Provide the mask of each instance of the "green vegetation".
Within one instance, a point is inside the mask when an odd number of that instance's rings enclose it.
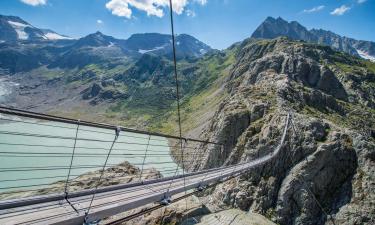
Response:
[[[181,105],[182,126],[183,132],[191,131],[193,129],[207,122],[207,117],[215,112],[217,107],[226,96],[226,92],[221,87],[225,80],[229,75],[229,69],[234,64],[235,58],[235,54],[236,48],[225,52],[222,52],[207,56],[198,62],[198,78],[191,90],[182,100]],[[174,103],[172,110],[163,117],[163,119],[158,121],[153,127],[154,130],[159,130],[166,133],[175,133],[177,130],[177,123],[176,106]]]
[[[29,72],[31,76],[35,76],[40,77],[44,79],[51,80],[57,78],[62,77],[67,73],[65,73],[66,71],[59,69],[50,69],[45,66],[41,66],[43,67],[36,68]]]

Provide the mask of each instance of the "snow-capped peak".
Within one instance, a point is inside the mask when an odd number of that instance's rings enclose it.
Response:
[[[23,40],[27,40],[29,37],[29,35],[23,30],[27,27],[32,27],[28,24],[12,21],[8,21],[8,22],[15,30],[17,34],[19,39]]]
[[[60,34],[49,32],[48,32],[44,34],[44,37],[49,40],[65,40],[72,39],[72,38],[60,35]]]

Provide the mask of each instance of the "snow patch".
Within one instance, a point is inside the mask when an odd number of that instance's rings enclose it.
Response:
[[[26,27],[30,27],[30,25],[23,23],[12,21],[8,21],[8,23],[14,27],[20,27],[25,28]]]
[[[48,32],[49,33],[45,33],[44,36],[49,40],[59,40],[68,39],[72,39],[72,38],[60,35],[56,33]]]
[[[150,52],[162,49],[165,47],[163,46],[159,46],[152,49],[148,50],[139,49],[138,52],[142,54],[149,52]]]
[[[199,52],[202,54],[206,54],[208,52],[204,49],[200,49]]]
[[[5,41],[4,40],[0,40],[0,43],[4,43]]]
[[[373,56],[366,52],[358,49],[356,49],[356,50],[360,57],[365,58],[363,59],[367,59],[373,62],[375,62],[375,56]]]
[[[180,43],[181,42],[177,41],[177,45],[180,45]]]
[[[19,39],[23,40],[27,40],[29,36],[24,30],[26,27],[31,27],[30,25],[18,22],[12,21],[8,21],[8,22],[15,30],[17,34]]]
[[[114,45],[113,41],[112,43],[111,41],[110,44],[106,47],[113,47]]]

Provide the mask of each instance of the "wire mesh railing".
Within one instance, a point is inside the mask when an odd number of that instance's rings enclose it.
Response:
[[[0,200],[15,199],[38,195],[56,193],[64,193],[68,198],[70,192],[119,184],[142,182],[149,180],[177,176],[182,174],[182,165],[189,165],[203,159],[205,153],[197,151],[196,144],[205,141],[183,138],[184,148],[188,149],[189,156],[182,161],[183,154],[178,147],[179,137],[142,131],[134,131],[126,128],[71,119],[29,112],[21,110],[0,107]],[[204,142],[213,145],[218,143]]]
[[[206,147],[209,151],[218,149],[222,152],[222,145],[210,142],[160,135],[123,131],[121,127],[114,126],[105,128],[93,126],[77,121],[77,123],[65,123],[61,121],[51,121],[49,117],[37,119],[33,116],[29,118],[30,112],[24,114],[18,111],[15,116],[12,109],[0,110],[0,153],[2,162],[0,168],[1,187],[0,192],[0,222],[15,217],[25,220],[29,224],[50,221],[60,218],[69,218],[77,222],[91,222],[103,217],[102,209],[111,208],[111,212],[107,211],[105,215],[113,215],[128,209],[133,209],[158,200],[160,204],[168,204],[174,200],[170,197],[178,193],[188,195],[187,190],[193,191],[205,186],[240,174],[247,169],[264,164],[280,151],[284,141],[288,124],[288,117],[279,146],[271,154],[250,162],[245,162],[234,165],[220,165],[209,168],[193,166],[202,164],[209,152],[203,152],[202,146]],[[74,211],[59,211],[61,204],[56,202],[65,201]],[[51,215],[35,216],[42,210],[49,211]],[[13,209],[2,214],[1,209]],[[31,213],[34,219],[23,216]],[[212,149],[210,145],[220,145]],[[182,149],[178,146],[182,142]]]

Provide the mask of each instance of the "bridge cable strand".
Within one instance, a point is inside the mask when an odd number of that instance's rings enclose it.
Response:
[[[186,187],[186,179],[184,173],[184,151],[182,137],[181,119],[180,104],[180,94],[178,77],[177,70],[176,48],[175,43],[174,25],[173,14],[173,7],[172,0],[169,0],[170,24],[171,28],[172,46],[174,71],[174,75],[176,87],[176,92],[177,114],[178,123],[179,139],[179,143],[181,154],[181,159],[182,163],[181,165],[183,176],[184,188],[185,194],[185,196],[187,192]],[[168,193],[169,195],[170,188],[173,181],[174,180],[172,180],[165,194],[165,198],[169,198]],[[178,166],[177,164],[176,171],[177,172],[178,170]],[[186,202],[186,209],[187,207],[187,200]],[[185,146],[186,144],[186,138],[185,140]],[[164,210],[163,217],[165,212]]]
[[[103,165],[102,170],[100,174],[99,178],[95,187],[95,190],[90,201],[89,207],[85,213],[84,223],[86,224],[89,221],[87,221],[90,210],[98,188],[100,184],[100,182],[105,171],[106,166],[110,155],[112,150],[115,143],[118,138],[121,129],[118,127],[115,131],[115,136],[110,148],[106,157],[106,159]]]
[[[140,176],[140,181],[142,181],[142,178],[144,167],[145,162],[149,146],[151,137],[151,136],[150,134],[148,140],[147,145],[145,151],[145,152],[142,164]]]
[[[301,180],[297,179],[297,181],[303,185],[306,189],[308,193],[312,196],[313,199],[326,217],[328,219],[332,222],[333,225],[335,225],[335,222],[332,216],[327,213],[327,212],[316,197],[314,193],[311,190],[306,184],[307,183],[303,176],[296,174],[295,173],[296,177],[302,178],[301,179]],[[291,125],[293,132],[293,136],[299,137],[298,136],[295,127],[295,125],[293,121],[293,117],[291,113]],[[291,141],[292,137],[290,135],[289,140],[289,145],[291,145]],[[308,162],[307,156],[306,158],[305,156],[305,161]],[[289,158],[290,158],[289,154],[288,157]],[[300,181],[302,180],[302,182]]]
[[[177,110],[178,120],[179,138],[179,142],[181,153],[182,154],[181,161],[184,162],[184,152],[182,138],[181,118],[180,105],[180,94],[178,77],[177,70],[176,48],[175,41],[174,27],[173,12],[173,7],[172,0],[169,0],[170,10],[170,22],[171,28],[172,44],[173,56],[174,70],[174,74],[176,86],[176,96]],[[182,172],[184,176],[184,163],[182,163]],[[185,185],[185,178],[184,180],[184,187]],[[185,191],[186,193],[186,189],[185,187]]]
[[[69,198],[68,197],[68,190],[69,180],[71,173],[71,171],[74,159],[74,155],[75,153],[77,140],[80,123],[80,120],[78,120],[78,124],[76,128],[74,143],[72,151],[70,163],[69,168],[65,185],[64,190],[65,195],[65,199]]]

